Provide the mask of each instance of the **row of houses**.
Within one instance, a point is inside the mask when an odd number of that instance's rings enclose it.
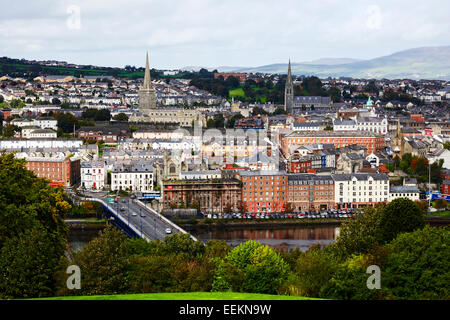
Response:
[[[194,203],[199,204],[201,210],[205,212],[222,212],[227,208],[235,211],[255,213],[263,213],[292,211],[296,212],[328,210],[333,208],[338,209],[357,208],[374,205],[383,202],[388,202],[400,197],[405,197],[414,201],[419,199],[419,190],[414,186],[404,186],[390,187],[388,176],[384,174],[370,173],[318,175],[306,174],[288,174],[283,171],[253,171],[237,169],[235,175],[226,175],[222,172],[222,178],[194,180],[185,179],[181,180],[163,181],[163,204],[166,208],[182,203],[188,206]]]

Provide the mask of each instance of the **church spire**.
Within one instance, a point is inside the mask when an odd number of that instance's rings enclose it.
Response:
[[[288,64],[288,68],[287,81],[288,81],[292,82],[291,67],[290,58]]]
[[[146,58],[146,65],[145,70],[144,81],[143,88],[146,89],[151,89],[152,87],[150,73],[149,64],[148,53],[147,51]]]
[[[294,113],[293,112],[293,84],[291,71],[291,67],[290,58],[289,60],[288,67],[288,71],[285,86],[285,110],[290,114]]]

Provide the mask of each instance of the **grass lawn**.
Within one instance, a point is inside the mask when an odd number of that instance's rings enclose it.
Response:
[[[229,96],[232,97],[240,97],[245,98],[245,94],[242,88],[237,88],[235,89],[230,89],[229,92]]]
[[[433,212],[427,216],[434,216],[441,217],[450,218],[450,211],[446,210],[447,211],[439,211]]]
[[[280,295],[256,294],[248,293],[226,292],[189,292],[187,293],[159,293],[137,294],[111,295],[78,296],[72,296],[58,297],[35,299],[33,300],[317,300],[317,299],[305,297],[299,297]]]

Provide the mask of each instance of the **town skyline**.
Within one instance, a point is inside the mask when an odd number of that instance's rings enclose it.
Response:
[[[83,1],[73,2],[48,0],[39,4],[29,3],[25,6],[14,3],[4,9],[5,19],[0,22],[0,28],[4,35],[0,41],[0,55],[40,60],[69,60],[73,63],[122,67],[127,64],[139,66],[142,62],[142,52],[150,51],[150,63],[156,68],[180,68],[191,65],[211,67],[228,66],[254,66],[287,61],[290,57],[292,62],[307,61],[328,57],[338,58],[345,57],[364,60],[411,48],[447,45],[450,27],[445,15],[447,4],[436,1],[432,4],[409,3],[406,11],[403,2],[391,3],[383,1],[376,4],[364,1],[352,5],[350,10],[345,9],[349,3],[338,4],[328,1],[304,6],[293,1],[285,1],[276,5],[251,2],[234,4],[240,10],[230,10],[213,1],[192,1],[164,3],[157,1],[146,4],[135,2],[127,3],[127,10],[117,10],[124,2],[112,1],[106,6],[99,2],[95,4]],[[443,10],[430,10],[429,7],[438,7]],[[125,24],[120,21],[134,21]]]

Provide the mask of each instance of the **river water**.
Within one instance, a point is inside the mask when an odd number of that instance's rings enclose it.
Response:
[[[339,233],[339,227],[335,226],[306,226],[305,225],[292,227],[271,227],[254,229],[250,228],[230,230],[218,230],[220,229],[192,232],[200,241],[217,240],[223,240],[232,246],[236,246],[248,240],[254,240],[274,248],[281,248],[292,249],[299,248],[304,251],[314,244],[319,243],[324,246],[335,240]]]
[[[217,229],[192,231],[192,234],[201,241],[216,240],[223,240],[232,246],[236,246],[248,240],[255,240],[274,248],[281,248],[292,249],[299,248],[304,251],[314,244],[319,243],[324,246],[335,240],[339,232],[339,226],[331,225],[310,226],[301,225],[292,227],[272,227],[262,228],[259,225],[257,229],[251,227],[239,228]],[[84,245],[98,236],[100,229],[77,228],[69,230],[69,246],[74,250],[78,250]]]

